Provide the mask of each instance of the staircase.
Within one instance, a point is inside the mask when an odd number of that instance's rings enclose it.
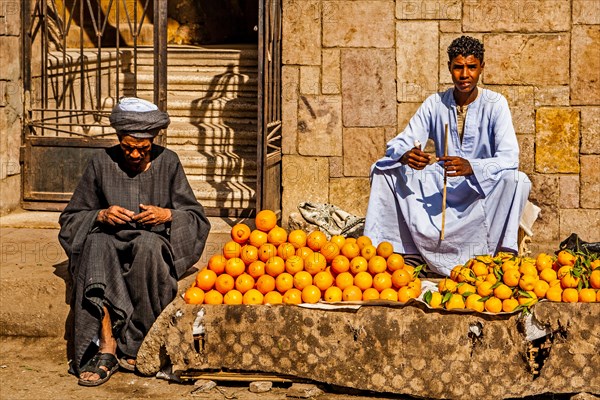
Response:
[[[184,46],[168,47],[167,110],[172,120],[167,132],[167,147],[178,154],[195,195],[210,216],[248,216],[254,211],[257,182],[257,45],[225,45],[201,47]],[[153,49],[138,49],[137,97],[153,100]],[[127,73],[123,79],[130,84],[126,95],[133,95],[133,76]]]

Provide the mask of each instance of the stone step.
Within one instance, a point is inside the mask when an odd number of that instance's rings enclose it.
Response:
[[[187,176],[191,187],[199,202],[205,207],[228,208],[253,208],[255,204],[256,186],[256,182],[250,183],[243,181],[233,181],[227,178],[221,182],[217,181],[209,181],[198,179],[193,176]]]
[[[239,65],[250,63],[258,64],[258,49],[256,44],[231,44],[229,45],[186,46],[168,46],[168,52],[167,61],[168,65],[183,65],[195,63],[198,64],[205,61],[214,62],[230,62]],[[138,63],[143,64],[146,59],[146,64],[153,64],[154,58],[153,48],[149,47],[142,47],[137,49]]]
[[[242,152],[212,152],[205,149],[198,151],[192,151],[188,150],[176,151],[179,157],[185,171],[188,176],[198,175],[221,176],[231,177],[234,176],[256,176],[257,167],[256,156],[256,151],[252,152],[248,149]]]
[[[243,146],[250,145],[256,145],[257,139],[257,134],[256,125],[252,126],[244,125],[233,125],[202,123],[174,122],[169,125],[167,139],[167,144],[177,144],[190,143],[200,145],[204,144],[209,145],[238,144]]]
[[[185,88],[191,86],[207,87],[228,88],[251,88],[257,86],[257,75],[241,74],[208,74],[189,72],[178,73],[169,71],[167,79],[168,90],[172,86]],[[138,73],[136,77],[138,88],[142,85],[154,84],[154,73]],[[129,84],[133,84],[134,79],[134,75],[130,73],[123,73],[120,78],[125,87]]]

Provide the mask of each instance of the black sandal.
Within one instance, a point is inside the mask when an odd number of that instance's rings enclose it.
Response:
[[[100,376],[100,379],[92,381],[79,378],[78,383],[79,385],[91,387],[100,385],[109,380],[112,375],[119,367],[118,361],[114,354],[106,353],[98,353],[81,369],[80,374],[84,372],[89,372],[94,373]],[[108,368],[106,370],[100,367]]]

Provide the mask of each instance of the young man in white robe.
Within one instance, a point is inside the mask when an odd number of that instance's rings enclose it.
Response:
[[[407,259],[424,259],[430,271],[448,276],[454,266],[462,264],[475,255],[518,250],[517,236],[520,216],[527,200],[531,185],[526,175],[519,171],[519,148],[507,101],[501,94],[476,86],[484,67],[484,45],[474,38],[463,36],[454,40],[448,49],[448,66],[454,85],[452,89],[429,96],[411,119],[407,127],[396,137],[388,142],[385,156],[373,165],[371,175],[371,192],[366,219],[365,234],[371,238],[375,245],[383,241],[392,242],[395,251],[405,255]],[[447,196],[445,208],[445,223],[442,227],[444,172],[447,176]],[[429,138],[435,145],[436,158],[422,151]],[[445,143],[445,125],[448,129],[448,144]],[[447,145],[447,156],[443,155]]]

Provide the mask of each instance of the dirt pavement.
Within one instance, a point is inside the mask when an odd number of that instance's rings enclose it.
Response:
[[[118,372],[104,385],[92,388],[79,386],[75,377],[68,373],[64,341],[56,338],[18,338],[3,336],[0,340],[0,400],[18,400],[51,399],[62,400],[101,399],[105,400],[120,399],[132,400],[137,399],[176,399],[183,398],[207,400],[235,399],[242,400],[274,400],[287,399],[289,383],[274,384],[274,388],[270,392],[259,394],[251,393],[246,382],[218,386],[205,393],[199,392],[192,382],[184,384],[170,382],[165,380],[140,376],[130,373]],[[327,400],[406,399],[406,397],[390,397],[367,393],[357,395],[335,392],[331,387],[319,387],[325,391],[318,399]]]

